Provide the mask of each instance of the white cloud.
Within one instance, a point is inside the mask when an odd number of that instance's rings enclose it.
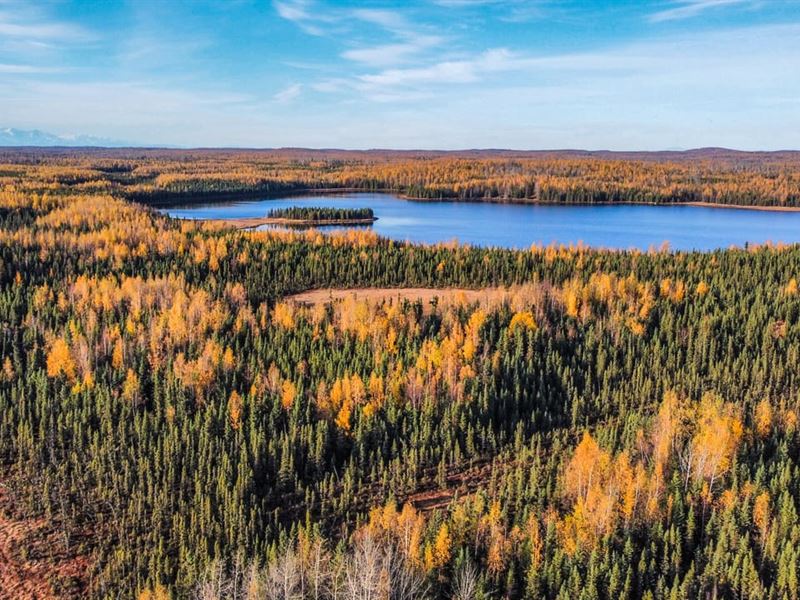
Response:
[[[445,42],[445,38],[435,34],[425,33],[420,25],[409,21],[400,11],[366,8],[347,10],[343,9],[335,10],[326,9],[310,0],[274,0],[273,5],[281,17],[292,22],[309,34],[319,36],[336,31],[343,34],[341,38],[354,41],[354,46],[342,52],[340,56],[347,60],[374,67],[382,67],[404,63]],[[377,26],[396,40],[388,43],[383,38],[380,44],[358,43],[358,37],[372,37],[372,27],[365,31],[359,24],[365,24]]]
[[[309,84],[313,90],[323,93],[338,93],[352,88],[352,81],[345,78],[329,78]]]
[[[275,0],[274,6],[280,16],[288,20],[295,22],[301,22],[313,19],[308,11],[308,2],[301,0],[291,0],[287,2],[283,2]]]
[[[689,18],[697,16],[710,9],[736,5],[753,4],[752,0],[674,0],[673,7],[651,14],[648,19],[652,22],[659,22]]]
[[[404,86],[422,84],[444,84],[477,82],[483,73],[507,70],[514,68],[515,59],[509,51],[501,48],[487,51],[469,60],[445,61],[421,68],[391,69],[375,74],[362,75],[357,78],[362,82],[377,87]]]
[[[481,6],[485,5],[502,4],[508,0],[434,0],[435,4],[446,7],[451,7],[456,8]]]
[[[20,39],[34,43],[55,42],[76,42],[94,39],[94,35],[84,28],[74,24],[49,18],[44,14],[30,6],[23,4],[7,3],[0,6],[0,36],[10,39]]]
[[[800,24],[742,28],[703,33],[671,35],[658,39],[622,45],[596,52],[554,54],[538,56],[497,48],[456,60],[444,60],[417,67],[384,69],[356,75],[322,80],[309,86],[317,92],[338,94],[344,100],[407,105],[430,111],[438,105],[451,107],[456,98],[487,94],[496,89],[514,87],[516,93],[472,108],[480,113],[503,108],[512,119],[510,107],[522,115],[529,115],[537,101],[548,107],[563,105],[565,113],[589,98],[590,103],[580,108],[577,115],[602,113],[607,103],[629,106],[638,110],[682,108],[690,114],[707,114],[722,118],[727,99],[735,99],[736,107],[727,109],[744,113],[757,108],[774,97],[791,98],[800,90],[796,82],[786,79],[785,73],[800,70]],[[643,109],[621,94],[621,90],[649,106]],[[523,100],[520,90],[528,90],[527,100]]]
[[[65,40],[81,39],[87,36],[84,31],[79,28],[70,25],[59,23],[32,23],[24,24],[0,20],[0,35],[12,37],[16,37],[40,39],[60,39]]]
[[[274,0],[273,5],[277,12],[281,17],[294,23],[305,32],[311,35],[320,36],[325,34],[324,30],[318,22],[325,22],[330,20],[321,16],[321,13],[313,8],[310,2],[306,0],[288,0],[284,1]]]
[[[289,85],[275,94],[274,94],[273,98],[276,102],[283,103],[288,103],[297,98],[301,93],[302,89],[302,85],[298,83],[294,83]]]
[[[377,102],[410,102],[432,97],[434,90],[439,90],[443,86],[461,85],[479,82],[485,75],[520,69],[528,59],[523,58],[503,48],[489,50],[468,59],[440,61],[423,67],[386,69],[373,73],[367,73],[348,78],[342,77],[324,79],[313,83],[309,86],[317,92],[336,94],[356,93],[358,97]]]
[[[402,14],[396,11],[384,9],[356,9],[351,12],[352,16],[359,20],[378,25],[390,31],[408,31],[411,26]]]
[[[425,52],[443,44],[447,40],[439,35],[420,33],[420,25],[411,23],[400,13],[395,11],[376,9],[358,9],[351,12],[351,16],[357,20],[381,27],[394,36],[398,41],[393,43],[375,45],[350,49],[342,53],[343,58],[370,66],[381,67],[400,64],[418,57]]]
[[[0,73],[15,74],[41,74],[62,72],[61,69],[46,67],[42,67],[24,64],[16,64],[0,63]]]
[[[405,62],[443,43],[443,38],[437,36],[416,35],[407,37],[407,41],[370,47],[357,48],[345,51],[341,56],[346,59],[367,65],[381,67]]]
[[[433,0],[433,4],[450,9],[467,9],[487,7],[492,7],[492,15],[505,22],[522,23],[542,18],[549,11],[558,7],[552,6],[545,10],[545,5],[551,4],[553,0]]]

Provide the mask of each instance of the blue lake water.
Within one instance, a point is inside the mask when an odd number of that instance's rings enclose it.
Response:
[[[408,201],[389,194],[355,193],[357,194],[309,195],[257,200],[239,200],[169,207],[162,210],[174,217],[196,219],[262,217],[271,209],[296,206],[347,207],[371,207],[378,219],[370,228],[381,236],[403,241],[431,243],[456,240],[473,245],[513,248],[526,248],[535,243],[585,244],[596,247],[648,249],[669,241],[670,248],[684,250],[707,250],[767,242],[800,242],[800,212],[776,212],[683,206],[617,205],[589,205],[569,206],[447,202],[420,202]]]

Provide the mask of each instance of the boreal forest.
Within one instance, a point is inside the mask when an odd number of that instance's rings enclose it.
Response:
[[[789,208],[800,206],[800,156],[796,153],[461,153],[109,150],[3,150],[0,161],[0,598],[87,598],[284,600],[549,599],[590,600],[723,598],[797,600],[800,594],[800,246],[775,243],[707,252],[612,250],[550,245],[512,251],[452,244],[416,245],[383,239],[368,230],[325,233],[318,230],[239,231],[219,223],[176,220],[155,210],[159,203],[325,189],[388,190],[413,198],[517,202],[697,202]],[[327,289],[374,291],[309,301],[297,293]]]

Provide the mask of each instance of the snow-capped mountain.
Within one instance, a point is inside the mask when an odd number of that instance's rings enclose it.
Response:
[[[118,147],[132,145],[115,140],[84,135],[59,135],[39,130],[25,130],[13,128],[0,128],[0,146],[65,146],[84,147],[88,146],[103,147]]]

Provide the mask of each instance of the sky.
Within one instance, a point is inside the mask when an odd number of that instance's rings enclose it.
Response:
[[[800,149],[800,0],[421,0],[365,2],[322,0],[52,0],[0,0],[0,127],[36,128],[62,135],[90,135],[140,144],[187,146],[460,149],[467,148],[655,150],[717,146],[754,150]]]

